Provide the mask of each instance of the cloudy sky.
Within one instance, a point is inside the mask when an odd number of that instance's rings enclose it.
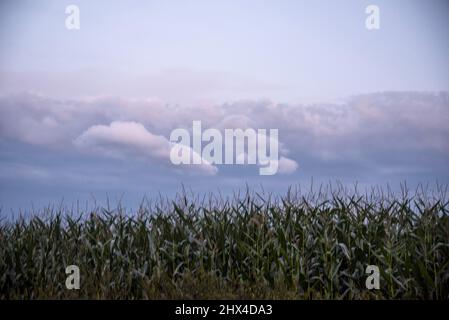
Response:
[[[281,193],[291,185],[309,186],[312,176],[315,182],[340,181],[365,187],[388,184],[449,183],[449,27],[449,3],[443,0],[351,1],[254,1],[75,1],[16,0],[0,2],[0,215],[51,203],[104,200],[107,194],[113,201],[121,198],[129,207],[135,207],[143,196],[172,195],[182,186],[200,192],[219,190],[226,193],[246,185]],[[280,158],[278,175],[260,177],[257,165],[220,165],[174,166],[169,160],[171,131],[177,128],[192,129],[192,120],[201,120],[204,129],[251,128],[279,129]],[[380,30],[369,30],[365,27],[366,7],[373,4],[380,8]],[[80,30],[66,29],[66,5],[78,5],[80,12]]]

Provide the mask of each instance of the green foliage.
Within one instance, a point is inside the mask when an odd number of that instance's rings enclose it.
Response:
[[[0,221],[0,299],[88,298],[92,299],[229,298],[338,299],[449,299],[449,221],[447,196],[440,187],[436,192],[421,191],[411,195],[405,190],[399,195],[377,189],[361,195],[357,190],[348,191],[340,187],[336,190],[328,187],[303,194],[297,190],[281,197],[250,192],[225,199],[212,195],[202,199],[182,193],[173,200],[160,200],[157,204],[143,203],[136,213],[128,213],[120,206],[114,209],[98,208],[89,212],[76,212],[66,209],[48,209],[29,217]],[[67,290],[65,286],[65,267],[72,264],[79,266],[81,273],[81,290]],[[381,272],[380,290],[366,290],[365,285],[365,269],[367,265],[377,265]]]

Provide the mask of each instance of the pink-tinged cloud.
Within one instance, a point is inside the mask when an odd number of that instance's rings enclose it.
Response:
[[[128,159],[137,158],[150,163],[168,166],[170,163],[169,156],[172,145],[164,136],[152,134],[141,123],[133,122],[124,122],[116,121],[108,125],[95,125],[89,128],[74,140],[74,144],[81,149],[101,155],[112,157]],[[195,166],[188,166],[189,169],[198,173],[210,175],[215,175],[218,170],[215,166],[203,161],[202,164]],[[188,147],[182,146],[192,152],[194,157],[201,157],[194,152]]]

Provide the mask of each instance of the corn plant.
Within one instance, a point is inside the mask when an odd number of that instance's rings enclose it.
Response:
[[[129,212],[120,205],[114,208],[95,207],[91,210],[75,210],[67,208],[51,208],[0,221],[0,299],[68,299],[73,298],[106,299],[236,298],[311,299],[449,299],[449,229],[448,202],[444,188],[440,186],[434,191],[422,187],[412,194],[404,188],[398,194],[388,189],[374,188],[368,192],[361,193],[356,189],[328,186],[305,192],[292,188],[284,197],[248,191],[227,197],[211,194],[202,198],[182,192],[173,199],[163,199],[153,202],[144,201],[136,212]],[[80,290],[68,290],[65,286],[65,267],[76,264],[81,270]],[[377,265],[380,271],[380,289],[368,290],[365,285],[367,265]]]

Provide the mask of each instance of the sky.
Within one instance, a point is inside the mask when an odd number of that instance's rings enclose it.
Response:
[[[184,186],[196,192],[229,191],[248,186],[282,193],[291,185],[337,181],[369,187],[373,185],[449,182],[449,48],[449,2],[443,0],[349,1],[251,1],[91,1],[3,0],[0,5],[0,208],[0,216],[48,204],[103,201],[107,196],[135,208],[143,197],[171,196]],[[170,132],[178,127],[192,131],[192,120],[201,120],[205,128],[216,128],[222,132],[228,128],[279,129],[280,169],[275,176],[259,176],[257,165],[225,165],[175,166],[169,161]],[[67,5],[77,5],[80,11],[80,30],[68,30],[65,26]],[[365,25],[367,5],[377,5],[380,11],[380,30],[368,30]]]

